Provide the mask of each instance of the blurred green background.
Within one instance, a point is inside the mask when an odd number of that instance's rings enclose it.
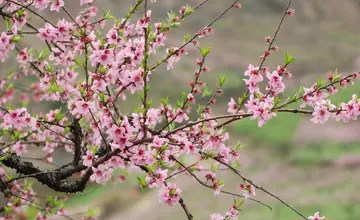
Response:
[[[346,124],[330,122],[325,125],[316,125],[311,123],[308,117],[283,113],[272,120],[261,129],[257,128],[257,122],[246,119],[232,125],[229,129],[233,145],[239,141],[247,146],[241,151],[240,170],[256,182],[283,198],[308,216],[319,210],[329,220],[351,220],[360,219],[360,138],[359,133],[360,125],[357,121]],[[287,82],[289,95],[301,85],[308,87],[327,72],[339,68],[340,72],[348,73],[360,69],[360,43],[359,38],[360,0],[293,0],[292,7],[296,9],[296,16],[286,19],[275,44],[280,46],[280,51],[272,54],[266,65],[273,69],[282,64],[285,53],[291,53],[297,60],[289,68],[295,77]],[[263,39],[274,32],[287,1],[283,0],[242,0],[243,9],[232,11],[214,25],[216,35],[210,36],[201,41],[201,45],[214,48],[206,61],[211,71],[201,76],[210,89],[216,89],[218,75],[224,75],[228,78],[223,97],[219,99],[214,111],[219,114],[226,112],[226,105],[230,97],[238,98],[244,90],[242,80],[244,71],[249,63],[256,65],[260,63],[259,58],[267,46]],[[139,220],[186,219],[183,210],[178,206],[169,208],[158,202],[157,191],[141,192],[136,185],[136,175],[130,175],[127,182],[115,185],[111,184],[104,187],[92,185],[83,193],[71,197],[67,204],[71,216],[75,219],[89,208],[97,208],[100,214],[100,219],[126,219]],[[186,91],[196,69],[195,58],[200,57],[199,52],[191,45],[188,49],[189,55],[183,58],[173,71],[165,71],[165,66],[160,67],[151,77],[151,88],[150,95],[154,104],[159,103],[159,97],[169,96],[173,104],[181,95],[180,91]],[[183,197],[196,219],[207,219],[210,214],[216,212],[224,213],[232,204],[233,199],[222,195],[214,198],[212,191],[202,187],[193,179],[187,176],[176,178],[176,182],[183,190]],[[203,27],[227,6],[232,0],[209,0],[207,4],[187,19],[180,28],[173,31],[168,37],[167,46],[180,46],[186,33],[192,34]],[[273,207],[273,211],[248,201],[238,219],[261,220],[285,220],[300,219],[297,215],[275,200],[259,191],[256,198]],[[167,11],[177,11],[184,4],[197,5],[201,0],[158,0],[157,4],[151,4],[154,22],[164,20]],[[111,8],[112,14],[121,18],[134,0],[101,0],[96,3],[103,9]],[[356,84],[333,97],[335,103],[351,99],[351,94],[359,94],[360,87]],[[241,181],[229,172],[223,171],[221,175],[225,182],[225,189],[233,190]],[[65,1],[69,9],[74,13],[78,10],[77,1]],[[124,111],[131,111],[137,99],[132,99]],[[38,42],[31,39],[26,44],[38,47]],[[0,64],[0,69],[7,71],[12,66]],[[46,17],[56,20],[50,13]],[[30,105],[32,111],[39,110]],[[163,54],[159,53],[158,58]]]

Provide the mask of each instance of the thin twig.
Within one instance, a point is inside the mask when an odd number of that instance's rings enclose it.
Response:
[[[253,186],[258,189],[264,192],[272,197],[276,199],[292,210],[300,216],[306,220],[308,219],[307,217],[295,208],[286,202],[278,196],[270,192],[264,188],[256,184],[250,179],[241,174],[237,169],[219,159],[215,157],[212,157],[214,160],[224,165],[234,172],[234,173]]]
[[[199,33],[197,33],[192,37],[176,50],[171,53],[168,54],[164,59],[160,61],[152,67],[151,66],[150,71],[152,71],[154,70],[163,63],[167,61],[170,57],[174,55],[189,44],[199,36]],[[207,25],[204,28],[204,29],[210,27],[217,21],[222,17],[232,8],[234,7],[232,6],[240,0],[236,0],[227,8]]]
[[[206,183],[201,180],[190,170],[181,162],[175,158],[175,157],[171,155],[170,157],[186,170],[190,175],[194,177],[197,181],[199,183],[207,188],[212,189],[214,189],[214,187],[206,184]],[[258,200],[250,198],[247,199],[250,200],[260,204],[272,210],[272,208],[268,205]],[[219,190],[221,191],[219,192],[230,195],[244,198],[244,196],[229,192],[223,190]]]

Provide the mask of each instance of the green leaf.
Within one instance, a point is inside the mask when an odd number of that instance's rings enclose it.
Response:
[[[98,212],[94,209],[89,209],[87,212],[87,217],[95,217],[96,216]]]
[[[187,94],[184,92],[182,92],[182,100],[187,100]]]
[[[22,17],[24,15],[25,9],[20,9],[22,10],[18,10],[17,13],[18,17]]]
[[[220,86],[221,87],[225,84],[226,78],[226,76],[218,76],[219,87]]]
[[[12,156],[9,154],[7,154],[1,157],[0,158],[0,162],[6,160],[10,158]]]
[[[181,23],[179,22],[172,22],[170,26],[170,27],[175,28],[181,25]]]
[[[151,99],[150,101],[149,99],[146,103],[146,108],[149,109],[151,107],[152,103]]]
[[[10,110],[14,110],[14,107],[11,101],[8,106],[9,111]]]
[[[179,100],[177,100],[177,107],[181,108],[183,105],[183,101]]]
[[[190,41],[188,40],[191,38],[190,34],[186,34],[184,37],[184,42]]]
[[[61,106],[59,110],[55,115],[55,120],[57,121],[61,121],[64,117],[64,113],[63,115],[62,110]]]
[[[45,48],[39,53],[40,52],[36,51],[37,56],[37,60],[44,60],[50,53],[48,49],[49,48]]]
[[[202,96],[203,94],[203,97],[206,97],[212,95],[212,92],[206,85],[204,89]]]
[[[211,52],[211,48],[200,48],[200,51],[203,57],[205,57]]]
[[[205,160],[209,159],[215,156],[215,153],[209,152],[204,152],[203,155]]]
[[[169,129],[170,131],[174,129],[175,127],[175,123],[173,121],[170,125],[169,123]]]
[[[105,14],[105,11],[103,11],[103,15],[104,19],[110,19],[114,18],[113,14],[112,16],[109,9]]]
[[[212,164],[211,167],[211,171],[214,172],[215,172],[219,169],[220,165],[216,165]]]
[[[333,74],[333,81],[337,81],[341,78],[342,74],[339,74],[338,70],[337,68]]]
[[[171,11],[172,12],[167,12],[168,17],[169,21],[169,23],[173,23],[172,22],[174,19],[175,18],[178,16],[173,12]]]
[[[145,180],[146,176],[142,176],[144,177],[137,177],[137,180],[141,187],[143,189],[147,188],[146,179]]]
[[[49,63],[45,65],[45,70],[51,73],[55,72],[54,71],[54,67],[53,64]]]
[[[18,35],[14,35],[12,38],[13,43],[14,42],[17,42],[21,40],[22,36]]]
[[[317,82],[317,86],[320,87],[324,86],[326,82],[322,77],[318,79]]]
[[[200,104],[198,106],[197,113],[199,114],[204,110],[204,106]]]
[[[184,15],[187,16],[193,13],[194,11],[194,10],[190,5],[186,5],[185,7],[186,9]]]
[[[285,54],[285,64],[288,65],[294,62],[295,62],[296,59],[290,54]]]
[[[14,71],[12,70],[10,71],[6,74],[6,75],[8,79],[12,78],[14,74]]]
[[[234,161],[232,165],[234,168],[239,168],[240,167],[240,163],[238,161]]]
[[[167,106],[169,102],[169,96],[165,97],[167,98],[160,98],[161,102],[164,106]]]
[[[276,107],[280,104],[281,100],[277,95],[274,99],[274,107]]]
[[[5,22],[6,27],[6,31],[9,32],[10,31],[12,26],[10,20],[11,19],[6,19]]]
[[[54,92],[58,92],[62,91],[62,87],[61,87],[55,83],[51,83],[48,89],[48,91],[54,93]]]
[[[238,202],[237,201],[236,205],[239,209],[245,202],[245,200],[242,200]]]
[[[105,94],[103,93],[99,93],[98,95],[102,103],[105,103]]]
[[[238,104],[241,106],[245,100],[246,100],[247,96],[248,95],[244,94],[242,96],[238,98]]]

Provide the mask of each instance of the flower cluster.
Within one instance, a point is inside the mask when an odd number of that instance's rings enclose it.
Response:
[[[26,108],[19,108],[21,109],[10,110],[6,113],[3,116],[3,121],[4,119],[3,126],[4,128],[8,128],[13,127],[18,130],[21,130],[26,127],[30,127],[33,129],[37,129],[38,125],[37,120],[28,113]]]
[[[178,203],[180,199],[181,190],[175,185],[177,184],[170,184],[167,186],[163,187],[159,195],[160,197],[160,201],[170,206],[172,206]]]

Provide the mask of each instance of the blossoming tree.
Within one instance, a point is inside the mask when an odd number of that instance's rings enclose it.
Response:
[[[219,76],[219,86],[205,105],[198,104],[197,99],[204,89],[204,83],[201,79],[201,74],[210,70],[205,65],[210,49],[201,46],[201,39],[214,33],[213,24],[231,11],[243,8],[238,0],[230,2],[226,9],[192,36],[185,36],[185,42],[177,47],[166,48],[165,43],[169,32],[178,27],[180,23],[208,1],[204,0],[196,6],[182,6],[178,13],[169,13],[169,19],[158,23],[151,20],[151,7],[156,7],[156,0],[136,0],[125,16],[118,18],[108,13],[101,16],[93,0],[80,0],[81,10],[74,16],[68,11],[64,0],[0,0],[0,14],[6,24],[6,30],[0,32],[0,61],[5,62],[14,58],[18,64],[10,74],[1,75],[0,82],[0,190],[8,202],[0,210],[4,219],[14,219],[17,213],[29,206],[38,208],[37,219],[42,220],[51,215],[67,215],[58,196],[49,198],[43,208],[29,181],[34,180],[57,192],[74,193],[83,191],[89,182],[101,184],[126,180],[125,176],[117,175],[116,171],[137,168],[144,173],[137,178],[142,188],[158,188],[161,202],[169,206],[180,205],[184,211],[184,219],[194,219],[193,214],[181,194],[181,186],[173,183],[171,178],[186,172],[200,185],[214,191],[215,195],[222,193],[232,195],[234,204],[222,213],[214,213],[209,209],[209,218],[215,220],[236,219],[244,202],[254,202],[268,206],[255,198],[256,191],[261,191],[278,200],[297,214],[301,219],[324,220],[318,211],[312,216],[305,215],[279,197],[242,174],[235,166],[239,157],[239,146],[229,146],[226,126],[248,117],[262,126],[274,117],[281,117],[281,113],[309,114],[313,123],[324,123],[331,118],[344,122],[357,119],[360,112],[360,103],[356,94],[346,103],[332,104],[328,97],[354,81],[359,74],[342,75],[337,72],[330,73],[326,79],[318,81],[308,88],[303,88],[285,100],[280,96],[285,90],[284,78],[291,78],[290,65],[295,59],[287,54],[284,62],[272,70],[264,65],[268,57],[279,49],[274,42],[284,20],[296,13],[289,1],[274,34],[265,37],[266,48],[257,65],[250,64],[244,74],[244,81],[247,91],[239,97],[228,97],[227,115],[215,115],[211,109],[221,94],[226,78]],[[166,97],[160,106],[154,106],[148,96],[152,76],[160,65],[166,64],[169,71],[187,52],[187,47],[197,47],[200,56],[196,61],[197,69],[188,89],[174,106]],[[62,147],[72,154],[67,163],[52,170],[45,170],[26,160],[26,154],[36,147],[43,148],[43,162],[52,163],[55,150]],[[216,176],[219,168],[226,168],[239,178],[238,188],[230,192],[223,190],[224,182]],[[63,107],[31,114],[21,102],[44,103],[56,102]],[[139,107],[130,114],[122,114],[121,107],[132,94],[140,96]],[[19,44],[30,35],[34,35],[45,45],[41,51]],[[30,94],[23,94],[14,84],[15,80],[26,80],[30,75],[37,79],[26,91]],[[62,11],[67,15],[54,24],[40,13],[44,10],[50,10],[53,14]],[[200,172],[199,165],[204,163],[212,165],[211,171]],[[165,55],[161,60],[153,62],[156,51],[164,51]],[[31,22],[34,16],[44,22],[40,28]],[[197,158],[196,163],[188,164],[184,158]],[[289,109],[289,104],[299,103],[299,109]],[[135,13],[143,15],[137,20],[130,20]],[[113,26],[107,31],[104,27],[105,21]],[[68,179],[76,174],[81,174],[76,181]],[[196,118],[188,116],[191,111],[196,112]],[[93,219],[93,216],[84,216],[83,219]],[[18,96],[22,102],[15,101]]]

